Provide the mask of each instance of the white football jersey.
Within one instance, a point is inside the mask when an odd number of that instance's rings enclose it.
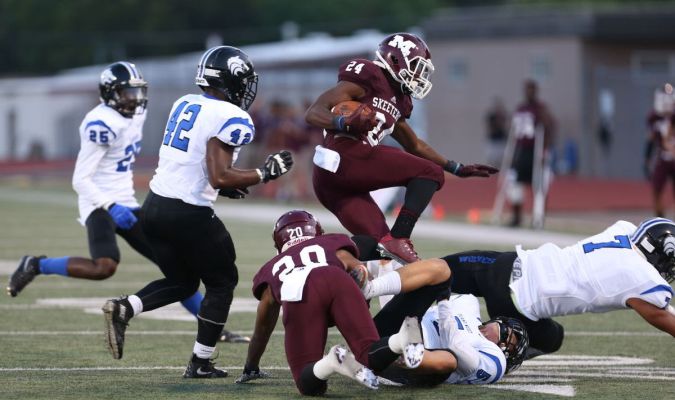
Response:
[[[137,209],[139,205],[134,196],[133,177],[132,168],[141,147],[143,125],[146,117],[145,113],[128,118],[124,117],[112,108],[104,104],[100,104],[89,112],[82,121],[79,129],[81,144],[72,179],[73,188],[78,194],[79,220],[83,225],[90,213],[95,209],[112,202]]]
[[[600,234],[587,238],[571,246],[562,249],[550,243],[533,250],[523,250],[520,246],[516,248],[519,260],[514,263],[510,286],[516,306],[524,315],[533,320],[563,315],[591,312],[603,312],[627,308],[626,301],[630,298],[639,298],[660,308],[667,307],[673,295],[673,290],[657,271],[630,242],[630,235],[635,232],[637,226],[625,221],[618,221]]]
[[[255,131],[252,120],[247,112],[232,104],[206,95],[189,94],[178,99],[173,105],[165,132],[164,139],[159,152],[159,163],[154,176],[150,182],[150,187],[153,192],[164,197],[178,199],[193,205],[212,207],[219,193],[209,184],[206,162],[206,150],[209,139],[216,137],[224,143],[235,147],[232,164],[236,161],[241,146],[248,144],[253,140]]]
[[[452,295],[450,299],[452,323],[456,326],[456,335],[466,335],[464,343],[471,343],[472,348],[467,351],[476,351],[479,360],[478,367],[472,374],[464,374],[457,370],[448,377],[445,383],[458,384],[494,384],[502,378],[506,369],[506,360],[504,355],[497,345],[484,337],[477,328],[482,324],[478,299],[471,295]],[[438,307],[432,306],[425,314],[421,323],[425,348],[432,349],[444,348],[443,343],[451,342],[449,338],[442,338],[443,335],[448,335],[452,333],[443,328],[443,324],[439,322]]]

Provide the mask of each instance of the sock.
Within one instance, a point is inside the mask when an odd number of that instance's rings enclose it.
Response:
[[[318,378],[325,381],[331,375],[335,372],[330,357],[333,355],[327,354],[320,360],[315,363],[312,370],[314,375]]]
[[[197,357],[201,359],[206,359],[207,361],[211,357],[215,350],[215,347],[211,347],[203,345],[196,341],[195,342],[193,349],[193,354]]]
[[[409,238],[417,220],[429,203],[434,194],[438,189],[439,185],[438,182],[429,179],[421,178],[415,178],[410,180],[406,187],[406,191],[403,206],[391,230],[391,235],[396,238]]]
[[[62,257],[58,258],[44,258],[39,260],[39,265],[40,273],[45,275],[54,274],[65,276],[68,276],[67,269],[67,264],[70,257]]]
[[[392,271],[376,278],[368,282],[363,290],[364,296],[368,299],[378,296],[385,295],[394,295],[401,292],[401,279],[399,273],[395,271]]]
[[[199,312],[203,298],[203,296],[198,290],[190,297],[182,301],[181,300],[181,304],[192,314],[196,317]]]
[[[135,316],[143,312],[143,304],[141,299],[136,295],[131,295],[127,297],[127,299],[131,306],[133,311],[133,316]]]

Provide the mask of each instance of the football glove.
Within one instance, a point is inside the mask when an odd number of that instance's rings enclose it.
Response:
[[[489,165],[477,164],[464,165],[454,161],[448,161],[443,169],[459,177],[465,178],[466,177],[487,177],[500,171],[498,169]]]
[[[366,104],[362,104],[352,112],[349,116],[345,116],[344,123],[344,131],[354,134],[365,134],[377,125],[377,120],[374,111]]]
[[[221,196],[226,197],[232,199],[241,199],[245,198],[245,196],[249,194],[249,193],[248,189],[244,188],[228,188],[226,189],[220,189],[218,194]]]
[[[265,379],[270,377],[269,373],[262,371],[257,367],[253,369],[249,369],[245,367],[243,372],[241,376],[234,382],[238,384],[242,384],[253,380],[260,379]]]
[[[291,152],[285,150],[280,151],[280,152],[268,155],[268,156],[263,166],[257,170],[263,183],[266,183],[271,180],[275,180],[290,170],[293,164],[293,160]]]
[[[110,215],[115,223],[120,229],[127,230],[131,228],[136,223],[138,219],[134,214],[132,209],[128,207],[114,203],[107,208],[107,210]]]

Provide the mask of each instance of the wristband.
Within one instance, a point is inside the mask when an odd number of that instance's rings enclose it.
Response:
[[[460,163],[450,160],[445,164],[444,169],[447,171],[455,175],[457,174],[457,173],[463,165]]]
[[[261,169],[258,168],[256,169],[255,170],[259,177],[261,183],[263,180],[263,174],[261,170]]]
[[[345,117],[341,115],[339,115],[334,117],[332,122],[335,129],[341,131],[345,131]]]

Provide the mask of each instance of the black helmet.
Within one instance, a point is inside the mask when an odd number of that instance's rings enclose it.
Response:
[[[105,68],[101,74],[99,83],[100,97],[102,102],[117,111],[125,117],[129,118],[136,114],[141,114],[147,105],[147,89],[148,85],[135,65],[125,61],[121,61],[112,64]]]
[[[202,56],[199,63],[195,81],[200,88],[211,87],[222,93],[227,101],[238,106],[244,110],[248,109],[256,97],[258,77],[254,70],[254,66],[247,55],[239,49],[231,46],[217,46],[206,51]]]
[[[675,223],[669,219],[661,218],[655,218],[644,221],[640,224],[635,232],[631,237],[631,241],[644,255],[649,263],[653,265],[656,269],[666,281],[671,282],[675,279],[675,235]]]
[[[529,344],[529,337],[526,329],[523,323],[519,319],[503,316],[499,316],[483,323],[485,325],[494,322],[498,324],[499,328],[499,338],[497,344],[504,354],[506,359],[506,369],[505,374],[511,373],[520,367],[525,357]],[[515,337],[515,343],[512,338]]]

